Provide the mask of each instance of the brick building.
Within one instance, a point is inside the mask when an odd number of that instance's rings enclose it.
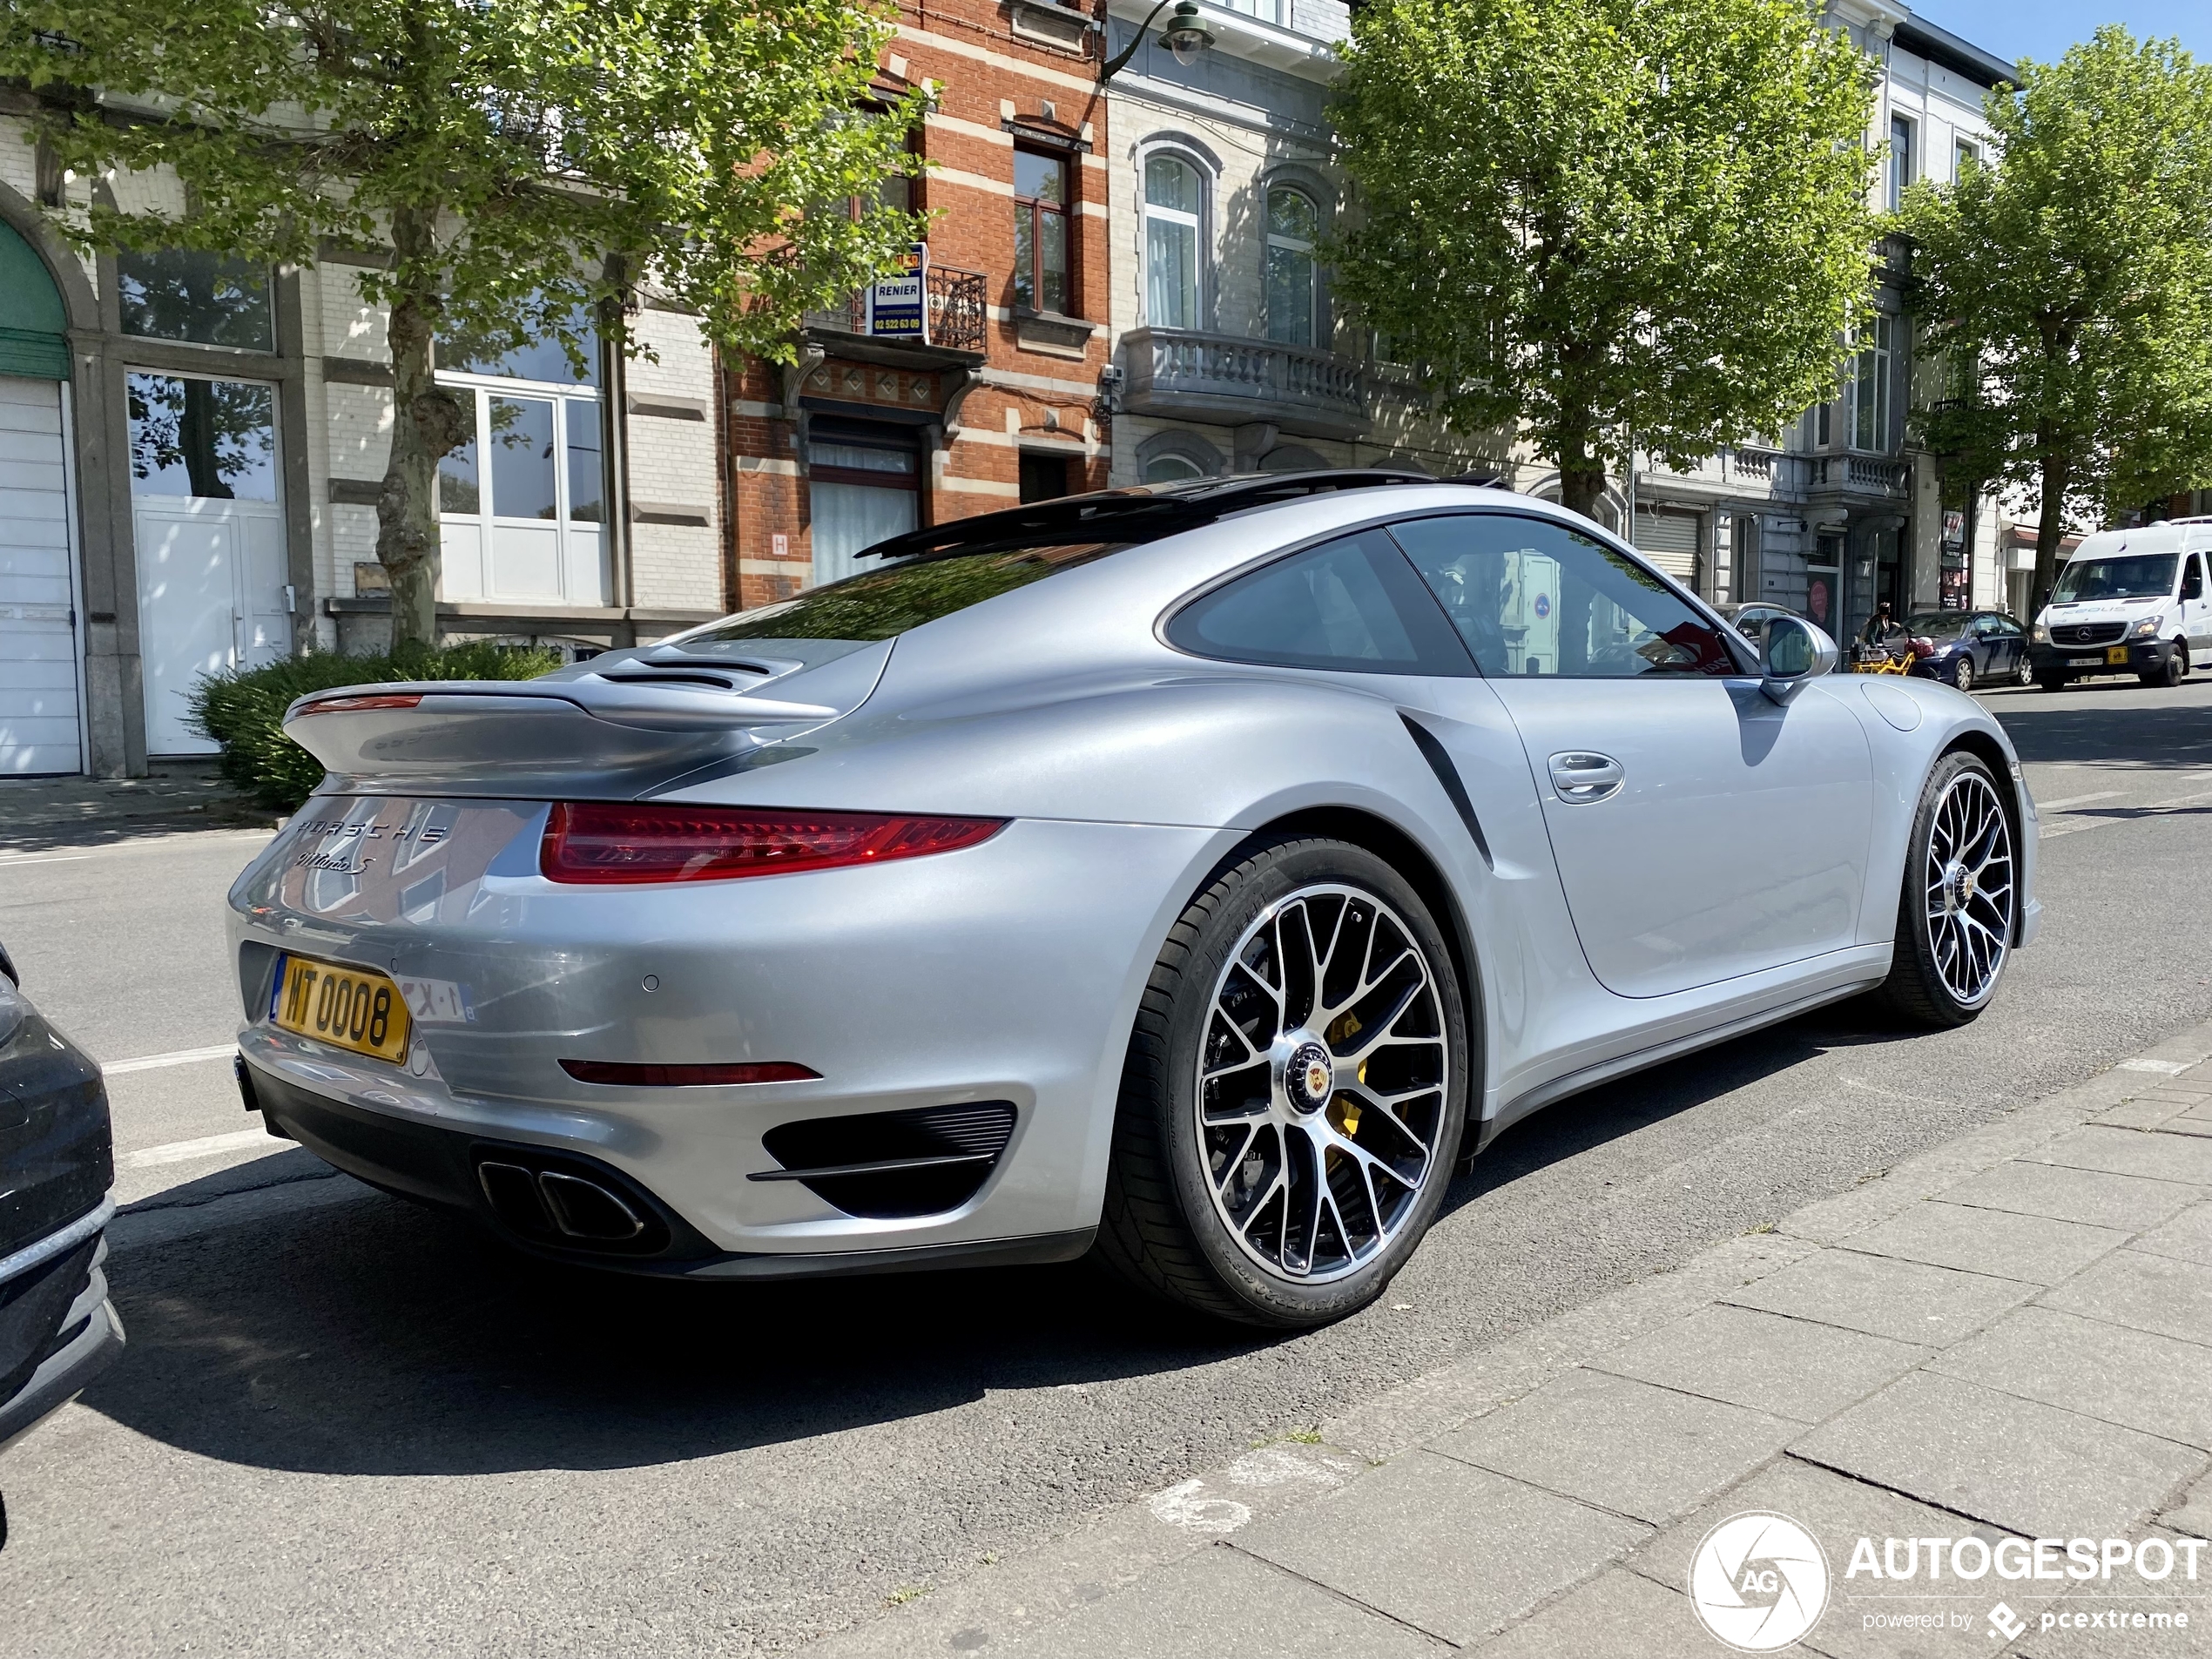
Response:
[[[928,231],[925,338],[890,331],[906,324],[863,293],[845,308],[810,317],[792,366],[752,361],[725,366],[722,395],[735,602],[755,606],[852,572],[854,552],[899,530],[1106,484],[1111,433],[1096,408],[1110,347],[1106,105],[1096,83],[1095,29],[1086,14],[1042,0],[901,0],[898,36],[884,57],[880,81],[887,92],[926,84],[933,105],[915,144],[933,165],[920,179],[889,186],[936,219]]]

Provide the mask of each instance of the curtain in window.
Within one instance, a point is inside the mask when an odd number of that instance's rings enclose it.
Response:
[[[1310,198],[1297,190],[1281,186],[1268,192],[1265,298],[1268,337],[1275,341],[1310,347],[1316,344],[1317,280],[1314,245],[1318,238],[1318,211]]]
[[[1198,327],[1198,245],[1200,186],[1196,169],[1173,156],[1154,156],[1146,163],[1146,198],[1147,321],[1153,327],[1187,328]]]

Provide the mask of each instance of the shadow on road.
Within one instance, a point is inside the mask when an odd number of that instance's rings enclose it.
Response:
[[[671,1284],[563,1268],[517,1256],[458,1219],[380,1197],[247,1224],[115,1259],[110,1273],[131,1339],[126,1359],[88,1392],[83,1403],[142,1434],[205,1457],[276,1469],[346,1474],[419,1475],[648,1467],[922,1416],[1004,1389],[1028,1390],[1190,1370],[1278,1344],[1283,1362],[1297,1364],[1296,1340],[1194,1320],[1135,1294],[1091,1264],[749,1285]],[[1450,1190],[1447,1213],[1538,1170],[1839,1046],[1885,1040],[1858,1007],[1808,1017],[1577,1098],[1574,1109],[1546,1111],[1510,1131]]]
[[[2152,771],[2212,766],[2212,709],[2199,704],[2158,707],[2098,706],[2099,692],[2141,692],[2141,688],[2131,681],[2109,685],[2094,682],[2062,693],[2030,692],[1989,700],[1989,711],[2000,721],[2024,763],[2099,764]]]

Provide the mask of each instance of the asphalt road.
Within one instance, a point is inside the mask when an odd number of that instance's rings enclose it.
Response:
[[[1561,1104],[1507,1135],[1453,1190],[1447,1213],[1382,1304],[1339,1327],[1285,1341],[1227,1333],[1162,1312],[1078,1266],[772,1287],[664,1286],[553,1269],[511,1257],[460,1226],[376,1196],[266,1215],[119,1252],[110,1270],[132,1344],[123,1365],[0,1462],[13,1534],[0,1560],[0,1656],[772,1653],[1063,1529],[1098,1507],[1158,1487],[1851,1184],[2020,1101],[2073,1082],[2205,1015],[2212,998],[2202,913],[2212,856],[2212,684],[2155,693],[2127,684],[1987,696],[2020,744],[2047,817],[2040,887],[2047,922],[1987,1015],[1960,1032],[1907,1037],[1848,1007],[1807,1018]],[[222,1043],[233,1017],[217,919],[222,892],[254,840],[215,834],[110,848],[57,864],[0,860],[0,930],[40,1005],[110,1062]],[[165,1203],[310,1172],[298,1150],[173,1148],[247,1129],[219,1061],[188,1061],[118,1076],[114,1090],[125,1195]]]

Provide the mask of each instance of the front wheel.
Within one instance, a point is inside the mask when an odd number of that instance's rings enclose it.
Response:
[[[2056,674],[2040,673],[2033,676],[2035,684],[2047,692],[2055,692],[2064,691],[2071,683],[2070,677]]]
[[[1469,1086],[1468,1035],[1460,984],[1443,937],[1423,900],[1392,867],[1362,847],[1305,837],[1259,847],[1194,899],[1171,931],[1143,1000],[1124,1067],[1098,1244],[1103,1258],[1139,1285],[1196,1310],[1245,1324],[1306,1328],[1345,1317],[1377,1298],[1419,1244],[1442,1203],[1464,1124]]]
[[[1894,1010],[1917,1023],[1936,1028],[1964,1025],[1977,1017],[1993,998],[2009,954],[2019,902],[2013,822],[1993,774],[1981,759],[1956,751],[1939,760],[1925,785],[1909,838],[1892,969],[1880,994]]]

